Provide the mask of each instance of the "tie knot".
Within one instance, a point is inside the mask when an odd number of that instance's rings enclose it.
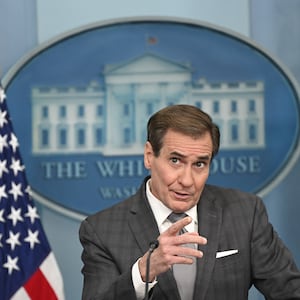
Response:
[[[185,213],[177,213],[173,212],[168,216],[168,220],[169,220],[173,223],[177,222],[178,220],[182,219],[188,215]]]

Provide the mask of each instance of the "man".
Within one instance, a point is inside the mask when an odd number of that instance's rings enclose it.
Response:
[[[216,300],[220,299],[239,300],[248,299],[248,290],[253,284],[269,299],[300,299],[300,274],[290,253],[274,231],[268,220],[264,205],[258,197],[235,190],[222,188],[206,184],[212,159],[217,154],[219,147],[219,130],[208,115],[196,107],[188,105],[173,105],[160,110],[148,120],[148,137],[144,152],[144,165],[150,172],[137,193],[128,199],[106,210],[96,213],[82,222],[80,230],[80,239],[83,246],[82,252],[84,283],[82,299],[121,300],[144,299],[144,292],[152,300],[181,300],[195,299]],[[147,268],[147,260],[149,253],[149,244],[157,239],[159,245],[152,253],[148,275],[150,284],[146,286]],[[185,212],[186,216],[176,221],[169,217]],[[177,277],[181,274],[184,279],[184,283]],[[187,269],[178,272],[179,266]]]

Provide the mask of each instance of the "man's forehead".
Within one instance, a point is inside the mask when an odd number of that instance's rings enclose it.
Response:
[[[163,142],[163,146],[164,150],[170,154],[175,154],[185,157],[183,156],[193,155],[199,157],[211,156],[213,147],[211,138],[209,134],[196,138],[181,134],[172,133],[167,135],[166,135]]]
[[[182,144],[182,141],[185,141],[186,144],[194,145],[198,144],[199,145],[205,145],[212,146],[212,138],[209,132],[206,132],[198,136],[193,136],[171,130],[168,130],[164,136],[162,142],[163,140],[163,144]]]

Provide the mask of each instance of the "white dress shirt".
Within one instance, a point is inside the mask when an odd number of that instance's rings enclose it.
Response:
[[[169,208],[164,205],[163,202],[156,198],[151,192],[149,183],[151,179],[149,179],[146,184],[146,195],[158,226],[159,232],[161,233],[168,229],[172,224],[167,218],[173,212]],[[138,259],[134,265],[133,264],[132,271],[132,277],[133,283],[136,293],[137,299],[140,300],[144,299],[145,287],[145,283],[142,279],[139,271],[138,264]],[[198,230],[197,208],[195,206],[185,212],[185,213],[193,219],[193,221],[185,227],[188,232],[197,232]],[[157,282],[156,280],[149,284],[149,290],[154,287]]]

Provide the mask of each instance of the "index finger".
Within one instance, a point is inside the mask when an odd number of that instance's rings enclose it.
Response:
[[[181,219],[176,222],[169,227],[166,231],[166,233],[173,236],[173,235],[177,235],[180,230],[184,228],[184,227],[192,222],[192,218],[188,216],[186,217]]]

